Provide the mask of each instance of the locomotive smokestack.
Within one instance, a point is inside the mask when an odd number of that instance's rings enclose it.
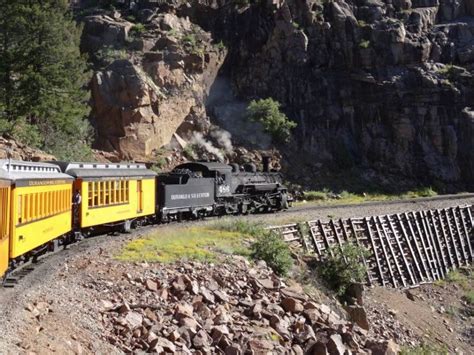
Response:
[[[263,168],[263,172],[269,172],[270,170],[270,157],[268,156],[263,156],[262,159]]]

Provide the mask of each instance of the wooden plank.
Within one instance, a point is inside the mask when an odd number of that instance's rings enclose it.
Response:
[[[474,222],[473,217],[471,212],[471,208],[473,208],[473,206],[469,206],[467,209],[467,212],[469,217],[470,223],[470,227],[471,229],[474,228]]]
[[[424,280],[424,277],[421,269],[419,264],[418,263],[418,259],[411,244],[410,240],[399,214],[396,214],[398,224],[399,224],[401,231],[402,229],[402,234],[408,246],[413,262],[414,263],[419,276],[420,282]]]
[[[339,219],[339,223],[345,242],[349,242],[349,236],[343,220],[341,219]]]
[[[444,274],[442,269],[441,268],[441,263],[439,257],[438,252],[435,246],[433,238],[433,235],[431,231],[425,211],[418,211],[421,220],[422,226],[426,236],[427,242],[429,245],[435,269],[437,274],[437,279],[444,277]]]
[[[445,246],[449,259],[450,264],[449,267],[452,268],[456,268],[455,262],[452,254],[450,245],[445,231],[443,219],[440,210],[438,210],[440,209],[436,210],[443,237]]]
[[[471,211],[472,208],[474,208],[474,206],[471,205],[466,208],[468,216],[469,216],[470,228],[468,228],[468,232],[470,229],[470,231],[468,234],[468,239],[470,242],[471,244],[470,236],[472,235],[474,228],[474,222],[473,217]],[[472,257],[474,258],[474,254]]]
[[[298,224],[297,227],[298,232],[299,232],[302,243],[304,248],[305,248],[306,252],[310,252],[310,249],[308,243],[307,243],[305,234],[304,234],[301,225],[302,227],[302,224]],[[306,223],[305,221],[305,225],[308,225],[307,221]]]
[[[428,269],[426,264],[425,259],[422,254],[417,240],[416,235],[409,218],[408,213],[404,213],[410,233],[412,239],[415,245],[416,249],[418,255],[422,265],[425,272],[425,278],[424,276],[425,281],[430,279],[429,273],[429,269]]]
[[[317,252],[318,256],[322,256],[322,253],[317,242],[316,237],[314,234],[313,227],[308,223],[308,224],[310,228],[310,235],[312,239],[315,250]]]
[[[411,285],[415,285],[416,283],[413,274],[411,266],[408,262],[406,258],[405,252],[400,242],[398,234],[393,225],[393,224],[392,220],[393,216],[387,216],[388,220],[389,227],[393,236],[394,236],[399,252],[402,257],[405,267],[406,268],[410,278],[411,284]]]
[[[367,230],[369,236],[369,240],[375,257],[377,267],[380,279],[380,282],[384,287],[386,283],[384,276],[383,271],[381,267],[377,249],[375,245],[370,226],[367,218],[364,218],[364,220]]]
[[[341,241],[340,240],[339,235],[337,231],[336,227],[332,219],[331,219],[329,223],[332,230],[334,234],[336,240],[339,246],[339,248],[343,257],[345,262],[347,263],[347,259],[343,252],[342,245]]]
[[[461,224],[463,229],[467,244],[470,256],[471,263],[473,260],[474,256],[470,238],[470,234],[468,230],[468,228],[464,219],[464,213],[466,208],[461,209],[460,207],[457,207],[461,220],[462,224]],[[468,210],[471,207],[467,207]],[[467,216],[467,212],[466,210],[466,214]]]
[[[441,242],[441,238],[439,235],[433,211],[429,210],[431,211],[427,211],[427,217],[432,227],[432,231],[433,235],[434,243],[438,249],[440,256],[441,264],[443,272],[443,277],[448,272],[448,268],[447,264],[446,255],[444,252],[444,248],[442,248]]]
[[[354,236],[355,241],[358,247],[364,247],[365,249],[365,246],[362,246],[359,240],[354,224],[351,218],[349,218],[348,221],[351,229]],[[366,259],[364,255],[362,255],[362,259],[365,267],[368,281],[368,282],[371,286],[373,283],[372,276],[371,278],[369,266]],[[343,228],[343,231],[345,231],[345,228]]]
[[[456,258],[457,266],[459,267],[461,266],[460,257],[457,246],[455,242],[454,236],[453,233],[449,219],[446,209],[441,210],[443,211],[446,219],[446,223],[448,228],[448,234],[454,250],[454,254]]]
[[[375,217],[372,217],[377,233],[384,256],[389,272],[392,282],[393,286],[396,288],[398,287],[396,279],[395,279],[388,254],[385,248],[385,246],[383,242],[383,238],[376,220]]]
[[[333,257],[332,247],[331,249],[331,247],[328,240],[326,233],[324,229],[324,227],[321,221],[319,220],[318,219],[318,223],[320,230],[322,236],[326,246],[326,248]]]
[[[422,282],[425,278],[423,275],[423,269],[422,271],[423,264],[420,268],[420,266],[418,262],[418,257],[417,257],[412,244],[409,237],[402,220],[399,214],[396,214],[398,225],[399,225],[402,232],[402,235],[405,240],[405,241],[408,246],[409,251],[410,249],[410,254],[414,264],[417,272],[418,272],[418,281],[416,282]]]
[[[379,223],[382,230],[382,232],[386,240],[389,247],[389,250],[391,254],[398,273],[402,282],[403,286],[406,287],[406,284],[405,277],[398,262],[398,259],[393,249],[392,244],[381,217],[379,215],[377,218]],[[385,218],[389,218],[386,215]]]
[[[458,219],[456,216],[455,209],[450,207],[450,211],[454,221],[455,229],[456,232],[458,237],[460,246],[461,246],[461,250],[465,265],[468,266],[469,264],[469,259],[464,242],[459,224]]]
[[[431,275],[431,280],[436,280],[437,278],[433,269],[432,260],[431,260],[429,255],[428,254],[428,248],[426,244],[425,239],[419,225],[415,212],[411,212],[412,215],[414,219],[415,226],[419,236],[422,246],[422,250],[424,253],[427,263],[429,266],[429,271]]]

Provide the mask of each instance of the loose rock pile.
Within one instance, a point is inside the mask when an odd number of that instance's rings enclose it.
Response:
[[[113,282],[96,280],[85,285],[94,288],[101,294],[102,317],[106,331],[103,338],[126,352],[139,351],[163,353],[179,352],[190,353],[260,354],[273,353],[286,353],[343,354],[348,351],[361,352],[388,353],[398,348],[393,342],[369,339],[366,330],[341,318],[326,305],[316,303],[307,296],[300,287],[287,287],[263,262],[251,267],[244,258],[232,257],[225,263],[216,265],[193,262],[183,262],[165,266],[143,268],[144,272],[133,275],[126,273]]]

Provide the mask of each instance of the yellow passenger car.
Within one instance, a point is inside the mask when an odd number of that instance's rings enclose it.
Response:
[[[57,163],[61,168],[63,172],[75,178],[74,193],[79,193],[81,197],[81,202],[76,213],[77,223],[81,230],[101,225],[111,225],[124,224],[155,214],[155,183],[156,173],[148,169],[142,164],[112,164],[90,163]]]
[[[0,178],[0,279],[8,268],[9,258],[9,237],[10,233],[9,229],[10,225],[10,201],[11,185],[11,181]]]
[[[24,261],[47,246],[49,242],[70,232],[72,224],[71,205],[73,179],[69,176],[60,172],[59,168],[54,164],[0,160],[0,201],[2,208],[0,219],[0,254],[2,258],[0,271],[5,268],[4,254],[7,249],[10,261]],[[4,210],[2,206],[11,206]],[[8,238],[4,237],[9,234]]]

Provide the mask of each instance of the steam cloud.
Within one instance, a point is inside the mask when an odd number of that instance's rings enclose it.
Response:
[[[216,140],[218,145],[224,149],[227,154],[233,153],[233,147],[231,139],[232,135],[227,131],[217,128],[215,129],[214,129],[210,132],[210,136]]]
[[[218,160],[222,162],[224,161],[224,157],[223,153],[210,142],[206,140],[202,134],[203,133],[197,132],[192,136],[191,143],[196,145],[206,150],[207,152],[212,154],[216,156]]]
[[[219,147],[213,146],[215,145],[211,142],[206,140],[202,133],[198,132],[195,132],[190,142],[192,144],[194,144],[204,149],[209,153],[214,155],[219,161],[224,162],[225,158],[224,153],[229,154],[233,153],[233,146],[231,140],[231,134],[224,130],[217,128],[213,128],[210,133],[210,137],[214,139]],[[223,148],[219,149],[218,147]]]

